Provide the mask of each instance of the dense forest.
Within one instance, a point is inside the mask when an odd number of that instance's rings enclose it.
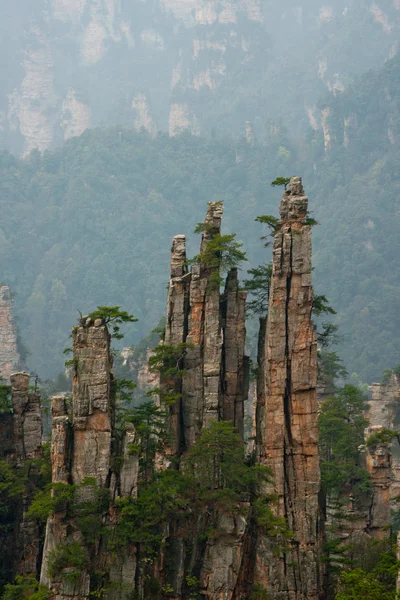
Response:
[[[223,200],[225,205],[225,227],[228,232],[237,230],[239,238],[246,241],[250,269],[270,257],[259,238],[265,232],[254,220],[258,214],[273,213],[277,194],[268,185],[274,178],[302,171],[313,215],[319,223],[314,235],[315,285],[318,293],[324,293],[337,312],[336,323],[340,325],[340,353],[350,373],[356,372],[366,383],[378,378],[385,368],[398,363],[399,341],[391,334],[398,326],[399,267],[397,257],[399,217],[397,165],[399,161],[398,143],[400,60],[392,59],[379,71],[365,75],[343,94],[321,103],[321,110],[328,108],[329,143],[325,149],[323,130],[310,130],[307,140],[292,139],[282,124],[271,129],[267,144],[247,144],[241,141],[196,138],[187,134],[172,139],[161,133],[156,139],[121,127],[95,129],[71,140],[55,151],[33,152],[24,160],[2,151],[0,164],[1,240],[2,277],[15,293],[21,338],[32,354],[27,363],[42,376],[55,376],[63,367],[62,351],[78,310],[83,312],[96,304],[117,303],[126,306],[139,318],[134,339],[129,331],[126,340],[130,345],[155,327],[163,312],[168,252],[172,235],[198,223],[206,201]]]

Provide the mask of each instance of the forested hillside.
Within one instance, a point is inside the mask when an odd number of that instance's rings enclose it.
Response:
[[[138,128],[144,127],[153,135],[158,131],[168,131],[173,135],[185,130],[208,135],[214,130],[223,135],[230,132],[243,134],[249,120],[258,138],[264,139],[270,123],[282,118],[290,129],[301,131],[310,123],[316,127],[321,119],[315,108],[318,98],[328,90],[334,95],[347,88],[356,76],[371,67],[376,68],[396,52],[400,23],[399,3],[335,0],[324,3],[313,0],[272,2],[267,0],[162,0],[121,2],[117,0],[21,0],[5,3],[0,26],[0,143],[15,153],[27,153],[36,146],[41,150],[58,144],[90,127],[120,123]]]
[[[268,187],[275,173],[287,169],[286,161],[291,149],[273,145],[253,148],[240,141],[235,146],[227,142],[201,139],[188,135],[173,139],[161,134],[156,140],[121,128],[87,131],[82,137],[71,140],[59,151],[42,155],[34,151],[27,160],[21,161],[4,152],[1,156],[0,194],[3,219],[1,229],[1,276],[14,289],[22,337],[32,352],[29,364],[42,375],[53,374],[63,366],[62,350],[67,344],[69,330],[79,311],[89,311],[98,304],[120,304],[140,319],[134,328],[138,335],[146,333],[155,326],[164,312],[169,256],[172,235],[193,229],[202,218],[207,201],[221,200],[225,202],[225,228],[238,231],[239,237],[253,240],[249,250],[251,256],[262,249],[260,226],[253,222],[258,213],[272,212],[277,195]]]
[[[63,367],[62,351],[79,309],[84,312],[99,304],[121,304],[140,319],[133,327],[137,339],[155,326],[164,310],[166,277],[171,235],[192,229],[202,217],[207,200],[225,201],[225,232],[237,231],[239,239],[246,240],[250,268],[270,257],[258,237],[264,233],[254,219],[257,215],[273,213],[280,194],[268,185],[275,177],[302,173],[314,216],[320,223],[314,230],[315,285],[317,293],[324,293],[338,312],[341,338],[339,350],[349,371],[356,371],[365,382],[379,378],[384,369],[399,363],[400,343],[395,333],[399,327],[398,304],[400,274],[398,261],[399,241],[398,151],[400,60],[392,59],[379,72],[366,74],[345,93],[321,103],[320,111],[329,110],[325,129],[310,130],[307,140],[291,140],[283,128],[272,130],[266,145],[249,145],[242,141],[202,139],[187,135],[171,138],[160,134],[156,139],[120,127],[92,130],[70,141],[56,152],[34,153],[22,161],[5,152],[1,153],[0,196],[2,218],[0,243],[3,279],[14,289],[22,339],[33,352],[28,363],[42,375],[53,375]],[[133,343],[132,330],[125,341]]]
[[[324,142],[329,141],[324,152],[323,131],[314,132],[307,141],[308,160],[316,179],[310,173],[312,204],[316,202],[315,215],[322,225],[314,231],[316,281],[338,311],[338,321],[343,338],[341,353],[348,367],[355,370],[366,380],[377,378],[386,365],[394,366],[399,361],[400,349],[396,333],[399,327],[398,301],[400,274],[399,255],[400,205],[400,153],[399,146],[400,124],[400,59],[394,58],[378,71],[366,73],[346,92],[333,99],[320,102],[320,110],[329,110]]]

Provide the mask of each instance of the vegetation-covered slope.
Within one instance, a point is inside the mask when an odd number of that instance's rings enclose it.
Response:
[[[315,179],[310,192],[316,203],[315,216],[322,224],[315,229],[314,245],[315,251],[316,279],[338,312],[338,320],[343,337],[342,355],[347,365],[358,372],[365,380],[378,377],[386,365],[397,365],[400,353],[397,331],[399,327],[398,297],[400,276],[399,255],[400,206],[400,153],[399,149],[400,123],[400,60],[394,59],[377,72],[369,72],[345,93],[320,104],[322,108],[331,110],[326,124],[331,141],[330,149],[323,153],[322,132],[315,132],[313,141],[308,139],[309,163],[315,167]]]
[[[257,215],[274,213],[279,193],[268,186],[275,177],[302,173],[311,208],[320,224],[314,231],[315,282],[317,293],[325,294],[338,313],[342,341],[340,351],[350,372],[356,371],[366,382],[380,377],[383,369],[398,363],[400,354],[398,298],[400,285],[399,248],[399,124],[400,60],[392,59],[379,72],[366,74],[348,91],[321,104],[320,110],[329,109],[325,134],[332,139],[325,152],[323,130],[311,131],[307,139],[297,144],[290,142],[282,129],[273,131],[266,146],[185,136],[172,139],[160,134],[155,140],[121,127],[91,131],[42,156],[36,151],[22,162],[3,151],[0,160],[0,198],[2,218],[0,240],[2,278],[14,289],[22,337],[31,350],[30,365],[42,375],[55,374],[62,366],[61,352],[78,309],[86,312],[98,304],[121,304],[141,320],[134,326],[138,336],[149,332],[164,312],[171,235],[190,230],[202,218],[207,200],[225,201],[225,231],[236,231],[248,250],[250,268],[266,260],[267,254],[258,238],[263,233],[254,219]]]
[[[371,67],[377,67],[395,51],[400,25],[400,15],[396,3],[337,0],[323,3],[313,0],[272,2],[268,0],[164,0],[122,2],[118,0],[19,0],[4,7],[0,27],[0,143],[16,153],[28,152],[36,146],[41,150],[92,127],[120,123],[174,132],[187,128],[205,135],[214,130],[221,134],[244,132],[246,120],[252,122],[257,135],[263,139],[270,119],[283,118],[289,127],[303,131],[321,93],[346,88],[356,75]]]

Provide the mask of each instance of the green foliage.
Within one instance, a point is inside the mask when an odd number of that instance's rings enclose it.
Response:
[[[162,344],[155,347],[149,359],[149,370],[154,373],[155,372],[159,373],[162,378],[169,378],[173,379],[177,377],[181,377],[184,373],[183,364],[187,351],[191,346],[185,343],[180,343],[175,346]]]
[[[284,186],[285,190],[287,189],[287,186],[290,182],[290,178],[278,177],[273,181],[271,182],[271,186],[275,187],[278,186]]]
[[[102,517],[107,512],[109,505],[109,490],[99,487],[94,479],[86,478],[78,485],[55,483],[47,486],[45,490],[40,490],[35,496],[27,512],[28,517],[44,524],[53,512],[65,512],[66,516],[75,520],[87,544],[94,544],[104,532]]]
[[[396,560],[392,552],[384,552],[379,558],[378,562],[371,571],[368,572],[361,568],[357,568],[347,572],[342,572],[339,588],[340,591],[335,595],[335,600],[394,600],[398,597],[396,593],[396,580],[400,562]]]
[[[240,509],[241,500],[248,500],[270,476],[270,471],[264,467],[248,465],[245,460],[243,443],[230,422],[214,422],[202,431],[200,438],[185,456],[181,470],[170,469],[157,473],[152,470],[139,488],[137,501],[130,498],[117,499],[118,522],[109,542],[111,550],[116,551],[136,543],[143,544],[147,553],[154,553],[159,547],[163,538],[162,524],[177,518],[186,518],[195,519],[206,511],[215,516],[215,510],[235,515]],[[277,519],[266,509],[269,499],[265,499],[263,506],[259,505],[257,514],[261,525],[274,532],[278,527],[280,534],[284,528],[283,523]],[[216,524],[212,521],[210,525],[211,529]]]
[[[335,344],[339,341],[339,337],[337,334],[338,329],[338,325],[330,323],[322,323],[322,332],[321,329],[317,331],[317,335],[318,343],[321,348],[325,349],[331,345]]]
[[[11,389],[11,386],[4,384],[4,379],[0,377],[0,415],[4,414],[8,414],[12,413]]]
[[[121,310],[119,306],[98,306],[96,310],[91,313],[87,316],[93,320],[99,319],[103,320],[106,325],[111,325],[112,331],[111,337],[115,339],[122,339],[124,335],[120,333],[120,326],[121,324],[137,322],[137,319],[126,311]]]
[[[230,422],[224,421],[213,421],[208,427],[202,430],[199,440],[188,452],[184,458],[184,470],[192,478],[197,500],[202,504],[214,504],[221,506],[226,510],[235,510],[235,503],[239,502],[242,496],[247,497],[252,490],[257,490],[261,483],[267,480],[271,474],[270,470],[259,465],[251,466],[245,463],[243,442]]]
[[[154,461],[157,452],[162,452],[164,445],[168,438],[166,424],[166,412],[161,408],[155,404],[153,400],[148,400],[142,404],[127,411],[124,417],[125,421],[134,425],[138,440],[130,450],[131,452],[139,455],[139,464],[142,476],[145,482],[150,482],[154,473]]]
[[[312,312],[315,316],[319,316],[322,314],[331,314],[335,316],[336,312],[328,303],[328,299],[323,295],[314,295],[312,302]]]
[[[336,385],[337,380],[347,379],[348,374],[343,365],[342,361],[336,352],[332,351],[322,350],[318,352],[318,379],[321,384],[329,388],[334,389]]]
[[[271,600],[271,598],[266,589],[261,583],[256,583],[253,587],[251,598],[251,600]]]
[[[17,576],[15,580],[15,584],[8,584],[5,586],[4,593],[1,598],[1,600],[25,600],[25,598],[30,598],[30,600],[48,600],[50,596],[49,590],[44,586],[39,584],[37,580],[32,577]]]
[[[176,470],[167,470],[160,473],[154,474],[152,480],[146,485],[139,487],[138,496],[136,502],[130,497],[124,497],[117,500],[118,521],[109,541],[109,546],[112,551],[118,551],[124,548],[128,548],[137,543],[143,544],[146,552],[151,554],[159,548],[163,538],[163,533],[160,526],[170,520],[187,515],[188,501],[186,494],[189,484],[184,476]]]
[[[399,441],[399,432],[391,430],[386,428],[382,428],[381,430],[369,436],[366,442],[367,447],[371,449],[375,448],[381,444],[391,444],[394,438]]]
[[[399,378],[400,378],[400,365],[398,365],[392,369],[385,369],[382,376],[381,383],[385,385],[386,384],[390,381],[391,376],[394,374]]]
[[[190,262],[195,263],[199,263],[204,268],[210,271],[210,290],[217,290],[223,283],[222,274],[226,273],[234,268],[238,268],[243,261],[247,261],[246,253],[242,250],[243,246],[242,242],[236,241],[236,234],[224,234],[216,233],[209,237],[202,252],[194,257]]]
[[[313,218],[309,216],[307,216],[304,222],[304,224],[308,226],[313,227],[319,224],[319,222]]]
[[[61,543],[56,548],[50,552],[48,562],[48,576],[52,578],[58,577],[63,578],[71,583],[76,583],[81,575],[82,570],[86,569],[89,565],[89,558],[87,552],[80,543],[77,542]],[[62,571],[68,567],[68,572],[64,573]]]
[[[359,453],[358,448],[364,441],[364,430],[367,424],[364,418],[364,400],[360,390],[353,386],[347,385],[322,403],[319,415],[319,439],[321,463],[321,484],[324,491],[329,495],[340,494],[350,486],[354,493],[364,492],[369,489],[368,471],[358,466]]]
[[[247,302],[247,309],[249,314],[265,316],[268,310],[268,306],[272,274],[272,263],[265,265],[260,265],[255,268],[249,269],[248,273],[252,278],[244,280],[243,284],[246,290],[251,294],[252,298],[251,300]]]

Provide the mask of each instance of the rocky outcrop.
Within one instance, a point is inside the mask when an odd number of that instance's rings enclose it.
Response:
[[[12,372],[17,371],[21,366],[21,359],[18,351],[16,326],[14,316],[13,299],[9,287],[3,284],[0,288],[0,376],[8,380]]]
[[[171,253],[171,275],[168,294],[165,343],[174,346],[186,344],[181,366],[184,373],[180,382],[175,382],[174,391],[182,397],[171,409],[171,428],[175,435],[177,452],[191,447],[198,439],[201,429],[214,420],[222,419],[231,421],[243,436],[244,401],[247,397],[248,379],[248,360],[245,356],[245,307],[246,293],[239,290],[239,284],[236,269],[228,273],[224,294],[220,293],[218,266],[207,264],[201,260],[192,265],[191,272],[187,271],[185,236],[179,235],[174,238]],[[209,203],[201,240],[200,257],[205,255],[208,244],[220,232],[222,216],[222,203]]]
[[[371,486],[371,492],[369,501],[366,531],[372,536],[377,539],[384,539],[389,537],[389,532],[388,526],[391,520],[391,500],[392,478],[392,455],[390,447],[390,443],[377,442],[372,444],[368,444],[368,439],[375,434],[377,434],[384,429],[380,426],[369,426],[365,432],[365,436],[367,443],[366,447],[363,451],[365,458],[365,466],[369,473]]]
[[[365,416],[368,421],[370,426],[380,426],[389,429],[393,429],[396,410],[396,406],[400,406],[400,381],[396,374],[392,373],[386,382],[382,383],[372,383],[369,389],[371,396],[368,402]]]
[[[107,499],[100,515],[92,515],[100,519],[98,526],[110,531],[115,523],[115,510],[112,503],[120,496],[136,498],[139,467],[137,454],[130,452],[131,445],[136,443],[137,435],[134,426],[127,424],[120,438],[114,426],[115,414],[115,395],[112,371],[112,357],[110,349],[110,335],[104,320],[84,317],[73,331],[73,364],[72,401],[63,393],[52,398],[52,483],[68,485],[75,502],[91,503],[100,497]],[[105,580],[104,599],[122,599],[132,590],[135,582],[136,562],[135,552],[128,549],[123,555],[111,557],[104,536],[99,532],[94,531],[96,542],[91,541],[84,534],[74,511],[64,504],[48,518],[40,581],[49,587],[52,599],[60,600],[75,599],[83,600],[89,597],[90,592],[98,588],[97,574],[101,569]],[[71,545],[78,548],[84,558],[79,570],[67,561],[53,569],[54,557],[60,555],[60,550]]]
[[[284,550],[272,549],[270,541],[260,536],[255,579],[265,587],[273,597],[297,600],[312,600],[318,598],[320,591],[319,564],[319,514],[318,497],[320,480],[318,450],[316,386],[317,374],[317,345],[315,329],[311,317],[313,293],[311,285],[311,228],[307,223],[308,199],[303,190],[301,179],[293,176],[281,202],[279,225],[275,233],[273,256],[273,271],[265,338],[261,345],[260,369],[262,376],[257,409],[257,458],[260,463],[269,467],[273,475],[269,490],[277,499],[275,509],[276,515],[285,518],[293,536]]]
[[[41,458],[42,454],[42,424],[40,404],[40,394],[29,391],[29,385],[30,377],[28,373],[22,372],[17,373],[13,373],[10,378],[11,384],[11,396],[13,409],[14,443],[14,461],[15,466],[21,466],[25,460],[29,460]]]
[[[105,324],[99,319],[94,322],[89,318],[84,318],[73,331],[73,374],[72,405],[69,411],[67,399],[64,395],[54,397],[52,401],[53,422],[52,427],[52,483],[60,483],[78,485],[89,478],[100,488],[110,488],[112,451],[111,445],[114,410],[111,369],[112,361],[110,350],[110,335]],[[68,517],[63,506],[61,512],[56,512],[48,519],[41,574],[41,582],[50,587],[51,597],[60,600],[71,598],[87,599],[90,589],[90,574],[89,565],[80,569],[79,577],[71,578],[68,574],[70,570],[68,563],[54,573],[49,570],[50,561],[59,548],[74,544],[84,547],[82,535],[73,518]],[[87,494],[89,502],[93,489],[89,489],[79,493]]]
[[[89,320],[75,328],[73,332],[74,373],[72,383],[73,439],[73,449],[71,471],[72,483],[77,484],[81,483],[85,477],[94,478],[99,485],[105,487],[109,482],[111,458],[111,444],[114,409],[111,390],[112,380],[111,370],[112,364],[112,359],[110,351],[110,336],[106,327],[99,319],[93,323]]]
[[[43,454],[42,445],[42,424],[40,398],[39,394],[29,389],[30,375],[24,372],[12,373],[10,378],[11,386],[11,398],[13,411],[12,420],[13,425],[12,444],[12,451],[8,459],[13,468],[18,469],[31,463],[27,461],[34,461],[42,458]],[[39,525],[25,516],[32,499],[32,494],[29,490],[29,486],[25,486],[21,496],[16,498],[14,511],[16,520],[15,529],[15,535],[14,564],[15,572],[23,575],[38,574],[41,546]],[[28,474],[32,470],[28,468]]]

